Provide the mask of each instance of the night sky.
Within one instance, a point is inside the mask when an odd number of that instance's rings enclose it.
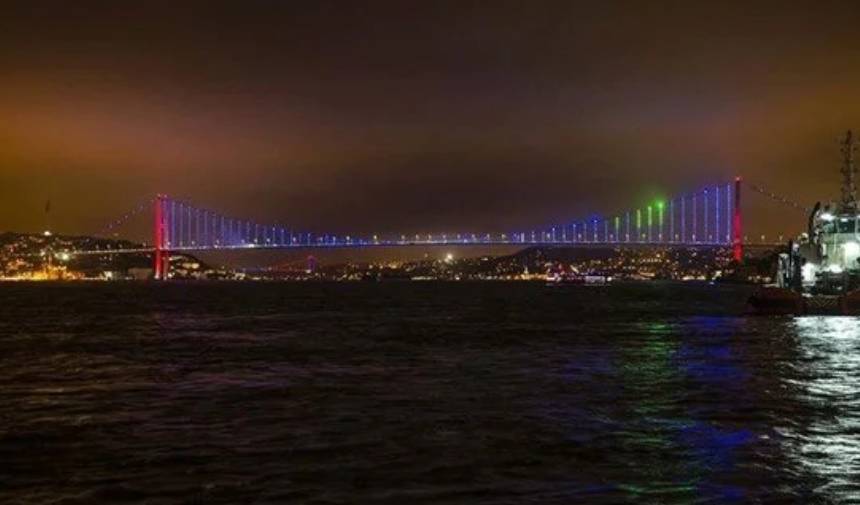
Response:
[[[614,212],[740,175],[805,203],[838,195],[838,136],[849,127],[860,128],[860,3],[800,3],[638,2],[253,2],[3,2],[0,26],[0,230],[36,231],[44,228],[44,201],[52,200],[52,228],[65,233],[90,233],[146,196],[160,191],[232,214],[318,231],[502,231]],[[769,204],[755,213],[751,226],[774,232],[800,228],[805,216]]]

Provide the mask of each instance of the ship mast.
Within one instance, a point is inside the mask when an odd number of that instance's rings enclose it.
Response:
[[[843,163],[841,171],[843,177],[842,188],[842,211],[857,212],[857,195],[856,178],[857,170],[854,163],[854,153],[856,149],[856,142],[850,129],[846,135],[841,147],[841,151],[843,155]]]

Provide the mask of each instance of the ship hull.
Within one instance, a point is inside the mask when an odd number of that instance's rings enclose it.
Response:
[[[749,304],[754,314],[765,315],[860,315],[860,291],[854,291],[841,295],[803,295],[789,289],[774,287],[766,287],[760,289],[750,297]]]

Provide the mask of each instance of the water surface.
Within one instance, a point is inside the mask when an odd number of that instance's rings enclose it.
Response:
[[[860,503],[860,319],[835,317],[759,318],[741,315],[748,288],[657,284],[561,289],[526,283],[403,283],[367,284],[0,284],[0,503],[89,503],[417,503],[440,504],[576,503]]]

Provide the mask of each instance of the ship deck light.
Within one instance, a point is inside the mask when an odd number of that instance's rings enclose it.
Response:
[[[806,263],[801,267],[801,271],[802,279],[804,283],[811,283],[815,281],[815,277],[816,269],[815,265],[811,263]]]
[[[843,272],[843,268],[839,265],[835,264],[833,264],[828,267],[828,272],[835,274],[840,274]]]

